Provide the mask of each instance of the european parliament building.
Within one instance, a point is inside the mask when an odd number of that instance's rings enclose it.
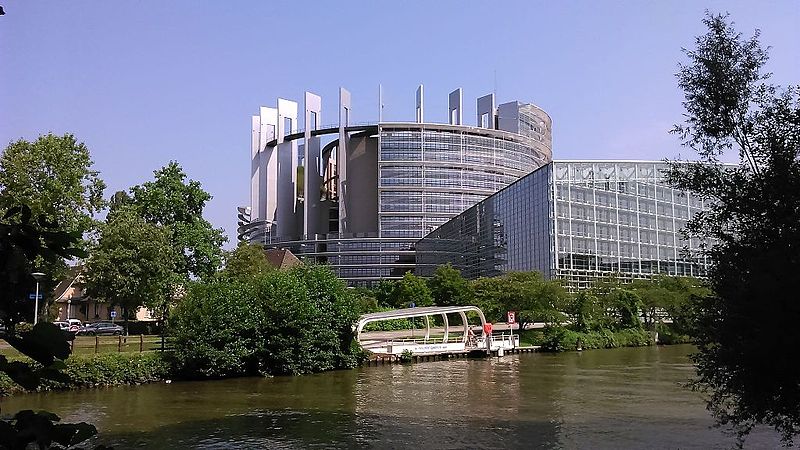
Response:
[[[416,118],[409,122],[351,123],[351,93],[340,88],[337,123],[321,126],[322,98],[307,91],[301,110],[296,102],[278,98],[276,107],[262,107],[252,120],[251,167],[251,206],[239,208],[239,239],[269,248],[288,249],[303,258],[328,265],[351,285],[370,285],[382,279],[399,279],[408,271],[415,271],[415,242],[455,216],[552,160],[551,119],[543,110],[533,105],[514,101],[497,105],[493,94],[477,98],[475,126],[463,124],[462,89],[457,89],[448,95],[447,123],[431,123],[424,120],[424,91],[422,85],[416,91]],[[303,128],[298,127],[298,117],[304,117]]]
[[[337,123],[322,126],[322,98],[306,91],[301,111],[299,103],[279,98],[275,107],[261,107],[251,122],[251,206],[239,208],[239,239],[274,249],[288,249],[301,258],[328,265],[352,286],[373,284],[382,279],[400,279],[408,270],[426,277],[440,264],[451,263],[469,278],[496,275],[508,271],[539,270],[547,277],[565,278],[573,288],[586,286],[592,279],[612,274],[630,278],[651,276],[656,273],[699,275],[705,270],[705,261],[683,257],[682,247],[697,248],[698,242],[684,242],[679,232],[691,215],[702,208],[702,202],[663,184],[662,163],[612,161],[552,162],[552,122],[547,113],[535,105],[514,101],[496,105],[493,93],[476,99],[475,125],[463,123],[461,88],[449,93],[447,103],[448,124],[424,121],[424,87],[418,86],[414,122],[351,123],[351,93],[340,88]]]

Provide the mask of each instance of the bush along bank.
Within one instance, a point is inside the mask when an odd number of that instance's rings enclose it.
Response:
[[[633,328],[614,330],[607,329],[581,332],[564,327],[549,327],[543,333],[543,339],[541,343],[541,350],[549,352],[560,352],[574,350],[648,346],[653,344],[651,334],[640,328]]]
[[[539,346],[541,351],[548,352],[559,352],[579,350],[650,346],[655,344],[667,345],[693,343],[691,338],[668,325],[662,323],[657,329],[657,335],[641,327],[634,327],[617,329],[609,328],[586,330],[577,330],[570,326],[549,326],[543,329],[526,330],[521,333],[520,340],[521,344]]]
[[[359,302],[328,268],[316,266],[301,266],[290,270],[273,271],[244,277],[222,276],[195,283],[189,287],[187,294],[172,312],[168,328],[173,344],[170,352],[100,354],[91,356],[72,356],[67,359],[59,381],[43,380],[38,390],[57,390],[131,384],[141,384],[169,379],[208,379],[244,376],[294,375],[357,367],[366,359],[366,354],[354,339],[353,326],[359,316]],[[23,390],[4,374],[0,374],[0,396]]]
[[[172,371],[168,356],[160,352],[148,353],[114,353],[85,356],[71,356],[65,362],[65,366],[62,371],[64,376],[58,380],[42,380],[38,391],[75,389],[119,385],[133,385],[161,381],[171,378]],[[6,396],[18,392],[23,392],[22,388],[11,380],[5,373],[0,373],[0,396]]]
[[[354,341],[352,326],[359,317],[359,308],[356,299],[330,269],[320,266],[301,266],[288,270],[272,271],[254,276],[223,277],[194,284],[172,314],[169,326],[174,344],[174,354],[178,375],[187,378],[219,378],[254,375],[301,374],[356,367],[363,359],[363,353]]]

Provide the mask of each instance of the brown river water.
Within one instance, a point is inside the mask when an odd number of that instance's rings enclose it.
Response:
[[[68,421],[89,421],[101,431],[97,442],[120,448],[285,449],[326,448],[484,448],[585,448],[590,449],[729,448],[735,444],[731,435],[715,427],[699,394],[682,387],[694,373],[687,354],[694,350],[691,346],[660,347],[586,351],[581,353],[508,355],[501,358],[425,362],[412,365],[391,365],[297,377],[253,378],[198,382],[181,382],[17,396],[2,400],[3,415],[22,409],[49,409]],[[774,448],[780,446],[776,434],[760,428],[747,440],[747,448]]]

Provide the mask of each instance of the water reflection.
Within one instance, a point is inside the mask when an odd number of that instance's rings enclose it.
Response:
[[[593,351],[557,355],[529,354],[482,360],[457,360],[366,368],[301,377],[253,378],[206,382],[190,382],[19,396],[2,401],[4,413],[26,408],[53,410],[67,420],[84,420],[96,423],[102,434],[101,442],[124,448],[415,448],[423,446],[431,448],[728,448],[734,439],[711,427],[712,422],[699,395],[680,387],[693,374],[687,356],[690,346]],[[747,443],[755,447],[775,447],[779,443],[773,434],[762,430]]]

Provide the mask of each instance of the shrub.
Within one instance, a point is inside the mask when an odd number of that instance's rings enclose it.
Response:
[[[681,332],[681,328],[670,324],[662,324],[657,327],[658,337],[658,343],[667,345],[691,343],[693,342],[691,337]]]
[[[650,334],[641,328],[629,328],[617,330],[602,329],[598,331],[582,332],[575,331],[565,327],[547,327],[543,333],[543,340],[540,345],[543,352],[559,352],[575,350],[579,347],[583,349],[592,349],[626,347],[647,346],[652,344]]]
[[[401,319],[395,319],[369,323],[364,327],[363,331],[385,331],[408,330],[412,329],[412,320],[405,318]],[[419,322],[415,325],[419,326]]]
[[[412,350],[406,349],[400,354],[399,359],[401,363],[408,363],[412,362],[413,356]]]
[[[172,370],[171,365],[162,353],[158,352],[138,353],[112,353],[87,356],[71,356],[65,362],[66,366],[62,372],[65,376],[64,380],[57,381],[44,379],[37,390],[57,390],[128,384],[141,384],[163,380],[171,377]],[[8,395],[22,389],[3,373],[0,373],[0,395]]]
[[[344,285],[329,269],[319,266],[300,266],[287,271],[274,271],[247,278],[221,278],[193,285],[182,302],[172,314],[170,329],[174,339],[175,359],[178,370],[187,377],[223,377],[262,374],[297,374],[352,367],[359,363],[363,353],[353,344],[353,326],[359,315],[358,305]]]
[[[45,382],[47,389],[56,389],[105,386],[125,384],[144,384],[169,378],[171,374],[170,364],[161,352],[150,352],[141,354],[119,353],[112,353],[95,355],[91,357],[72,357],[67,360],[67,366],[64,372],[69,378],[70,382],[66,385],[55,384],[48,386]]]

